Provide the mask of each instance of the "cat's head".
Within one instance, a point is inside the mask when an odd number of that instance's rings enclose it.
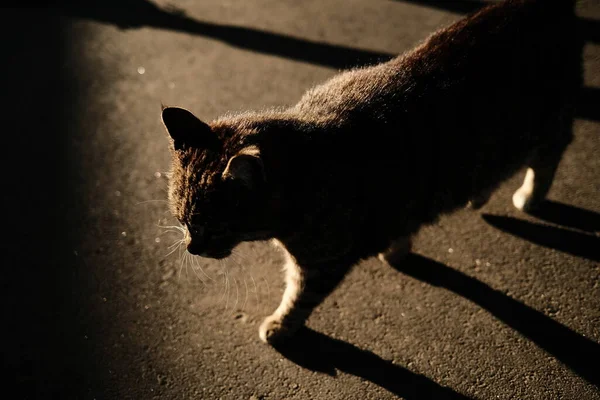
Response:
[[[248,128],[224,123],[206,124],[185,109],[174,107],[167,107],[162,110],[162,120],[171,138],[172,168],[169,183],[169,200],[172,212],[186,229],[186,238],[187,248],[190,253],[218,259],[227,257],[235,246],[243,241],[268,239],[269,235],[267,219],[268,209],[264,200],[266,195],[266,180],[264,168],[259,149],[256,145],[245,143],[243,139],[249,135]]]

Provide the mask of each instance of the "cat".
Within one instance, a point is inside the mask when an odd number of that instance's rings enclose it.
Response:
[[[286,108],[245,113],[219,118],[207,124],[182,107],[163,107],[161,117],[169,135],[172,158],[169,197],[172,212],[185,227],[187,249],[191,254],[220,259],[228,256],[236,245],[245,241],[273,239],[285,254],[285,291],[280,306],[260,324],[259,337],[270,344],[285,340],[304,324],[315,307],[319,305],[358,261],[377,255],[386,262],[398,262],[411,250],[411,237],[425,224],[434,223],[439,216],[470,204],[474,209],[482,206],[497,186],[524,167],[528,167],[523,185],[512,195],[515,208],[532,211],[547,195],[562,154],[571,141],[575,94],[583,76],[575,25],[574,0],[508,0],[488,6],[433,34],[416,48],[386,62],[339,73],[330,80],[307,91],[297,104]]]

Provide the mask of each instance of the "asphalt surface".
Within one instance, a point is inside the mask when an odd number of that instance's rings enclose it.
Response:
[[[376,62],[411,48],[430,33],[480,5],[473,1],[369,1],[183,0],[153,4],[142,0],[59,6],[47,9],[4,9],[0,14],[3,45],[2,150],[4,234],[2,241],[2,356],[7,398],[30,399],[446,399],[600,399],[600,15],[600,1],[583,0],[577,8],[585,38],[585,79],[574,140],[561,163],[549,201],[536,217],[515,211],[509,200],[523,176],[508,180],[480,212],[461,211],[422,231],[407,262],[393,269],[373,259],[359,264],[315,313],[292,346],[278,351],[258,341],[258,323],[278,305],[282,291],[281,256],[267,243],[245,244],[225,263],[167,253],[179,236],[164,227],[175,223],[166,208],[167,139],[159,120],[160,103],[184,106],[207,120],[226,112],[294,103],[307,88],[334,75],[341,68]]]

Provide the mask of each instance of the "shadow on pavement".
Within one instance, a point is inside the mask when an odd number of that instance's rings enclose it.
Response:
[[[358,49],[313,41],[251,28],[199,21],[186,16],[183,10],[171,8],[161,8],[146,0],[94,0],[86,2],[77,2],[61,1],[55,4],[55,8],[59,13],[74,17],[89,19],[104,23],[113,24],[123,29],[147,26],[155,28],[165,29],[213,38],[227,43],[236,47],[295,60],[337,69],[344,69],[361,66],[371,65],[391,59],[396,54]],[[600,90],[593,88],[583,88],[578,100],[577,117],[600,121],[600,110],[596,105],[600,103]],[[409,2],[464,13],[477,10],[487,3],[475,1],[404,0]],[[600,25],[597,21],[581,20],[580,25],[586,39],[600,41]]]
[[[563,325],[542,313],[494,289],[482,282],[438,262],[416,254],[409,254],[403,262],[391,266],[400,272],[427,283],[447,289],[469,300],[485,309],[500,320],[529,339],[568,367],[577,374],[592,384],[600,387],[600,376],[597,369],[597,361],[600,357],[600,345]]]
[[[600,214],[595,212],[558,202],[547,200],[540,204],[536,210],[529,213],[531,215],[548,222],[592,233],[600,232]]]
[[[213,38],[237,47],[259,52],[338,69],[343,69],[372,64],[391,59],[394,55],[386,53],[366,50],[361,50],[343,46],[317,42],[281,34],[272,33],[256,29],[200,21],[187,17],[183,11],[175,9],[163,9],[145,0],[108,0],[102,1],[96,0],[82,3],[65,1],[57,4],[59,12],[66,15],[83,18],[116,25],[121,28],[135,28],[146,26],[176,31]]]
[[[577,101],[576,112],[577,117],[594,121],[600,121],[600,107],[597,105],[600,104],[600,88],[588,87],[584,87],[579,90],[579,92]],[[600,32],[600,25],[598,29]]]
[[[72,199],[76,196],[70,181],[69,152],[72,130],[67,118],[79,104],[73,93],[72,79],[65,65],[70,40],[69,32],[58,18],[51,18],[39,10],[19,10],[3,9],[0,15],[0,34],[4,39],[2,48],[3,58],[0,73],[4,80],[1,104],[3,129],[1,167],[4,172],[1,197],[2,222],[7,234],[0,243],[2,258],[2,274],[0,306],[3,342],[0,348],[4,382],[9,385],[8,393],[16,393],[23,399],[80,397],[89,386],[86,379],[93,373],[80,341],[82,326],[79,312],[85,285],[77,282],[73,249],[69,244],[72,233],[70,222],[81,218],[80,209]]]
[[[600,261],[600,238],[594,234],[588,234],[566,229],[533,223],[523,220],[510,217],[485,214],[481,216],[485,221],[496,228],[539,245],[557,250],[594,261]],[[557,214],[545,215],[551,218]]]
[[[337,370],[363,378],[407,400],[430,399],[469,399],[469,398],[437,383],[424,376],[410,371],[389,361],[383,359],[373,353],[359,348],[346,342],[332,338],[305,327],[295,334],[290,345],[276,345],[275,349],[292,362],[310,370],[335,376]]]
[[[471,13],[476,11],[489,4],[485,2],[476,0],[396,0],[401,2],[417,4],[422,6],[440,9],[454,13],[465,14]]]

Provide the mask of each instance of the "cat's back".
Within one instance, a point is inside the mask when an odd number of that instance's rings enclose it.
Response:
[[[308,91],[295,108],[305,117],[337,124],[366,122],[378,125],[393,125],[401,120],[409,124],[412,116],[421,119],[422,115],[443,109],[449,109],[488,101],[497,105],[508,100],[508,96],[518,99],[542,98],[549,94],[570,90],[578,85],[580,77],[578,53],[576,47],[574,0],[509,0],[488,7],[433,34],[418,47],[388,62],[339,74],[327,82]]]
[[[569,129],[557,130],[565,104],[570,102],[581,81],[580,50],[575,30],[574,2],[570,0],[510,0],[490,6],[433,34],[418,47],[388,62],[339,74],[327,82],[308,91],[292,111],[309,126],[315,125],[300,153],[322,154],[311,175],[320,176],[322,170],[337,178],[332,183],[323,177],[323,186],[333,193],[340,187],[336,202],[352,198],[352,191],[374,210],[387,210],[408,199],[398,198],[393,182],[402,184],[409,198],[437,198],[439,204],[429,207],[432,215],[441,210],[450,210],[466,202],[470,196],[497,184],[519,168],[535,148],[545,141],[556,140],[558,135],[565,135],[564,142],[569,140]],[[374,198],[362,194],[371,192],[379,194]]]

